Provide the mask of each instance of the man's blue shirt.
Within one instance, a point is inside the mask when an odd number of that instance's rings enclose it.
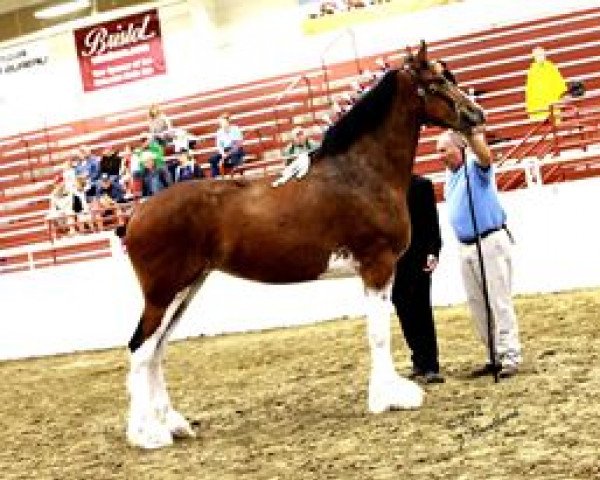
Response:
[[[482,167],[476,162],[474,157],[468,156],[466,162],[473,199],[477,229],[480,234],[487,230],[499,228],[506,223],[506,214],[499,202],[495,181],[493,167]],[[448,172],[445,187],[445,195],[451,224],[459,241],[470,241],[476,237],[470,212],[465,173],[465,164],[457,170]]]

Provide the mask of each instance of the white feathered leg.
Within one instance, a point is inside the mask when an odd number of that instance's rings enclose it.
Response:
[[[168,341],[168,338],[196,293],[205,281],[207,275],[203,275],[191,285],[178,294],[165,314],[165,318],[170,320],[163,322],[167,327],[162,329],[161,339],[151,363],[149,372],[153,389],[152,398],[152,407],[158,420],[165,425],[174,438],[182,438],[195,437],[195,433],[184,416],[173,408],[167,389],[162,362]]]
[[[173,440],[171,433],[165,425],[158,420],[154,406],[155,385],[153,376],[151,372],[157,345],[157,339],[161,336],[158,331],[150,337],[130,356],[130,371],[127,383],[130,399],[130,407],[127,431],[127,438],[130,444],[147,449],[159,448],[172,444]]]
[[[423,390],[415,383],[398,375],[394,365],[391,353],[391,339],[390,326],[392,307],[390,296],[391,285],[381,291],[367,289],[366,293],[368,332],[368,337],[371,353],[371,373],[369,385],[368,407],[371,412],[378,413],[388,410],[417,408],[422,405],[423,397]]]

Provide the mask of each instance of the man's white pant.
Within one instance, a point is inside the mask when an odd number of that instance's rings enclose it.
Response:
[[[512,270],[511,243],[506,231],[500,229],[481,240],[481,246],[484,263],[490,306],[495,326],[495,349],[497,362],[505,366],[518,365],[521,361],[521,347],[519,341],[517,320],[511,296],[512,286]],[[460,251],[462,276],[467,295],[468,304],[474,319],[476,329],[480,338],[488,349],[488,332],[486,308],[482,287],[481,273],[476,244],[471,245],[461,245]]]

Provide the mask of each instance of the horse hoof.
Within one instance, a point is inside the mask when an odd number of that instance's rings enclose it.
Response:
[[[144,427],[134,429],[130,427],[127,432],[127,440],[130,445],[145,449],[156,449],[165,447],[173,444],[173,438],[171,432],[162,425],[157,424],[152,426],[152,428]]]
[[[166,419],[166,423],[167,427],[174,438],[195,438],[196,436],[189,423],[180,413],[174,410],[170,410],[167,415]]]
[[[415,409],[420,407],[423,402],[424,393],[421,387],[412,381],[399,377],[394,382],[388,382],[385,386],[381,385],[378,387],[371,385],[369,389],[368,408],[371,413],[380,413],[387,411],[410,409]]]

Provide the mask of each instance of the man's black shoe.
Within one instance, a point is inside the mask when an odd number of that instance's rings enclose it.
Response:
[[[480,367],[471,372],[471,378],[476,378],[484,376],[491,375],[495,372],[500,372],[502,369],[501,365],[495,365],[495,366],[490,363],[486,363],[483,367]]]
[[[414,380],[418,378],[419,377],[423,377],[425,374],[425,372],[419,368],[413,367],[411,371],[408,375],[408,378],[412,380]]]
[[[430,371],[425,373],[424,377],[425,383],[430,384],[438,384],[445,383],[445,378],[438,372],[437,372]]]

